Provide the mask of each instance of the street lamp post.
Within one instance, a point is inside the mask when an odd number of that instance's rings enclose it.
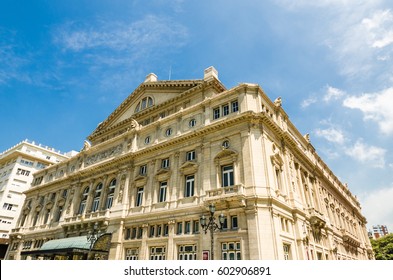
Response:
[[[88,232],[87,237],[87,241],[91,243],[90,244],[88,258],[90,257],[92,248],[95,242],[99,237],[98,223],[96,222],[95,222],[92,230]]]
[[[211,259],[214,260],[214,231],[217,230],[221,230],[225,221],[225,219],[224,214],[220,214],[218,219],[219,223],[216,223],[214,215],[216,209],[215,208],[214,204],[210,204],[209,207],[210,217],[209,215],[208,220],[203,213],[200,219],[200,223],[205,234],[210,230],[211,244]]]

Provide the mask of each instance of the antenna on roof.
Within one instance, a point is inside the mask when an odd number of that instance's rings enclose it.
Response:
[[[169,74],[169,80],[171,80],[171,67],[170,65]]]

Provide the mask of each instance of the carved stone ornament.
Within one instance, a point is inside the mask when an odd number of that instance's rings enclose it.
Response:
[[[124,187],[125,187],[126,175],[122,175],[120,182],[119,192],[118,199],[119,204],[123,199]]]
[[[139,128],[139,124],[135,119],[131,119],[131,123],[129,129],[130,130],[136,129]]]
[[[123,144],[120,144],[111,148],[98,153],[92,155],[87,157],[85,163],[86,166],[93,164],[106,159],[112,157],[121,153],[123,149]]]
[[[82,151],[86,151],[90,149],[91,147],[91,145],[89,141],[85,140],[84,141],[84,145],[82,149],[80,150]]]
[[[274,105],[277,107],[281,107],[282,105],[282,98],[281,97],[277,97],[274,102]]]

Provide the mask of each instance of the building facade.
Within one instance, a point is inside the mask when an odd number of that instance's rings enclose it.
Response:
[[[73,153],[65,154],[43,145],[27,140],[25,140],[5,151],[0,154],[0,204],[2,207],[0,210],[0,228],[2,253],[0,258],[4,257],[9,241],[9,232],[16,226],[16,222],[21,212],[25,197],[23,193],[29,188],[32,182],[34,172],[41,170],[50,165],[58,163],[69,158]]]
[[[27,198],[17,225],[12,231],[12,245],[7,253],[7,259],[78,259],[82,258],[158,260],[211,259],[264,259],[274,260],[295,259],[373,259],[372,251],[366,228],[366,221],[358,201],[345,184],[341,183],[315,151],[308,135],[303,136],[290,121],[283,108],[281,98],[271,101],[259,85],[243,83],[229,90],[219,81],[217,71],[212,67],[205,69],[202,80],[161,81],[151,73],[88,138],[81,152],[76,156],[36,173],[33,185],[26,193]],[[205,233],[200,217],[210,217],[209,207],[214,206],[216,222],[221,229]],[[97,244],[103,233],[111,238],[108,245]],[[85,244],[86,240],[92,243],[88,250]],[[77,247],[83,255],[76,256]]]
[[[369,232],[370,237],[373,238],[377,239],[384,236],[389,234],[389,233],[388,229],[386,225],[377,225],[372,227],[372,232]]]

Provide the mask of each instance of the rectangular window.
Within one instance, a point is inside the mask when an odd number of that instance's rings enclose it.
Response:
[[[224,187],[233,186],[234,184],[234,172],[232,164],[227,166],[223,166],[222,169],[222,186]]]
[[[228,228],[228,220],[226,216],[224,217],[224,221],[222,225],[222,230],[227,230]]]
[[[213,111],[213,119],[217,119],[220,118],[220,108],[218,107],[216,108],[214,108]]]
[[[128,260],[138,260],[138,256],[139,250],[137,248],[133,248],[131,249],[126,249],[126,254],[125,259]]]
[[[290,245],[288,244],[283,244],[284,260],[288,260],[292,259],[290,257]]]
[[[178,260],[196,260],[197,258],[197,246],[195,245],[180,245],[178,248]]]
[[[3,205],[3,209],[6,210],[12,210],[13,206],[12,204],[4,203]]]
[[[186,161],[191,161],[195,160],[196,157],[195,150],[191,150],[193,151],[188,151],[186,154]]]
[[[191,232],[191,223],[190,221],[186,221],[185,224],[185,228],[184,233],[186,234],[190,234]]]
[[[222,254],[222,260],[241,260],[241,246],[240,242],[226,242],[228,243],[223,243],[221,244]]]
[[[98,210],[99,204],[99,196],[98,198],[94,198],[92,205],[91,213],[92,212],[96,212]]]
[[[137,207],[142,205],[143,197],[143,193],[144,189],[143,187],[139,187],[140,188],[137,188],[136,202],[135,206],[137,206]]]
[[[167,186],[167,182],[165,180],[164,182],[160,182],[159,196],[158,201],[158,202],[162,202],[166,201]]]
[[[154,237],[155,233],[155,226],[150,226],[149,237]]]
[[[239,108],[238,107],[238,101],[236,101],[238,100],[234,101],[231,103],[232,111],[233,112],[238,112]]]
[[[137,239],[141,239],[143,235],[143,228],[142,227],[138,227],[137,233],[138,231],[137,235]]]
[[[134,226],[131,230],[131,239],[135,239],[137,236],[137,228],[135,227]]]
[[[44,220],[44,224],[47,224],[49,219],[50,214],[50,210],[47,210],[45,213]]]
[[[162,233],[162,225],[157,225],[156,232],[156,237],[160,237]]]
[[[146,175],[147,173],[147,165],[142,165],[141,167],[140,165],[139,174],[142,175]]]
[[[151,247],[150,250],[150,260],[165,260],[166,258],[166,248],[164,247]]]
[[[197,220],[193,221],[193,233],[199,233],[199,222],[200,221]]]
[[[233,229],[237,229],[238,227],[238,217],[236,216],[231,216],[231,228]]]
[[[59,206],[58,209],[55,219],[55,222],[59,222],[63,211],[63,206]]]
[[[169,225],[168,224],[164,224],[164,231],[163,235],[166,236],[168,236],[169,232]]]
[[[78,214],[83,214],[84,210],[86,206],[86,200],[82,200],[84,201],[81,201],[80,206],[78,212]]]
[[[226,104],[222,106],[223,116],[225,116],[229,114],[230,113],[229,106],[230,105]]]
[[[131,238],[131,230],[132,229],[128,228],[127,227],[125,235],[125,239],[127,240]]]
[[[179,235],[183,233],[183,222],[178,222],[177,225],[177,234]]]
[[[161,168],[165,169],[169,168],[169,158],[165,158],[167,159],[163,159],[161,163]]]
[[[195,179],[194,175],[187,175],[185,178],[185,186],[184,197],[190,197],[194,196],[194,191]]]

